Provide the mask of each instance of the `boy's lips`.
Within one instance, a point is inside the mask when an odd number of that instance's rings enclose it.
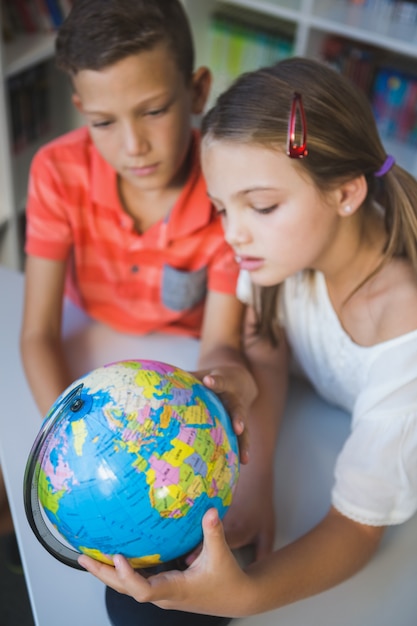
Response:
[[[264,258],[236,255],[236,259],[241,269],[249,271],[254,271],[258,269],[264,265]]]
[[[128,168],[129,172],[135,176],[146,176],[154,173],[158,167],[158,163],[154,163],[154,164],[147,165],[139,167],[130,167]]]

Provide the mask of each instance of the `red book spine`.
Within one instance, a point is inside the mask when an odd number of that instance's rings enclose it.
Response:
[[[33,21],[31,13],[26,3],[26,0],[14,0],[16,8],[24,30],[28,33],[32,33],[37,31],[37,24]]]

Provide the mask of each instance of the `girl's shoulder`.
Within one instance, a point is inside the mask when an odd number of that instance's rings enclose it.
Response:
[[[410,265],[406,260],[396,258],[390,261],[378,274],[370,290],[369,303],[369,310],[375,321],[376,343],[390,340],[413,331],[417,329],[417,278]]]

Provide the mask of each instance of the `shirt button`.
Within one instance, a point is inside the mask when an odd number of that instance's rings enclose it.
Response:
[[[132,265],[131,270],[132,273],[138,273],[139,271],[139,266],[137,265]]]

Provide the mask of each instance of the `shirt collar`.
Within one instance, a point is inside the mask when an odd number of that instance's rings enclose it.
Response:
[[[200,135],[197,130],[193,130],[190,149],[191,153],[190,158],[191,168],[186,182],[177,200],[165,220],[166,224],[166,241],[191,234],[209,224],[214,209],[207,195],[207,191],[200,164]],[[116,208],[123,211],[118,192],[117,176],[115,171],[103,158],[97,150],[90,138],[91,168],[91,193],[92,201],[100,205]]]

